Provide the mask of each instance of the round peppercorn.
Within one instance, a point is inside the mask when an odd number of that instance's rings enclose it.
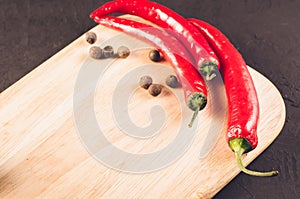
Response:
[[[169,75],[166,79],[166,81],[165,81],[168,86],[172,88],[176,88],[180,86],[180,84],[176,76],[174,75]]]
[[[85,37],[87,42],[91,44],[94,44],[95,43],[97,39],[97,35],[93,32],[88,32],[86,33],[86,37]]]
[[[97,59],[101,59],[102,55],[102,53],[103,53],[101,48],[96,46],[94,46],[90,48],[89,53],[92,58]]]
[[[162,85],[158,84],[151,84],[149,88],[149,92],[152,96],[156,97],[157,96],[161,93],[162,89]]]
[[[153,81],[151,77],[149,76],[144,76],[140,78],[139,84],[142,88],[147,89],[148,89],[150,85],[151,85]]]
[[[152,50],[149,52],[149,56],[150,60],[155,61],[153,62],[158,62],[162,60],[162,57],[159,51],[157,50]]]
[[[120,46],[117,51],[118,56],[121,58],[125,58],[129,56],[130,52],[129,48],[125,46]]]
[[[113,57],[114,53],[114,51],[113,47],[108,45],[109,46],[105,46],[103,49],[103,56],[104,58],[108,58]]]

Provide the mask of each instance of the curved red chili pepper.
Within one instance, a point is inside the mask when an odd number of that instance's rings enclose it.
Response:
[[[194,26],[187,22],[187,20],[175,12],[168,8],[164,6],[154,2],[149,1],[131,0],[119,0],[106,3],[93,12],[90,16],[91,18],[95,19],[114,13],[125,13],[135,15],[141,17],[154,23],[160,26],[165,29],[169,29],[176,33],[175,38],[176,36],[179,41],[183,42],[184,46],[190,51],[193,56],[195,60],[197,69],[205,76],[207,80],[212,79],[216,74],[219,66],[219,62],[217,57],[206,40],[203,36]]]
[[[216,28],[209,24],[200,20],[194,19],[188,19],[190,23],[194,25],[206,38],[216,53],[219,58],[221,66],[221,72],[225,84],[225,88],[228,101],[228,124],[226,137],[230,147],[235,153],[241,170],[250,175],[263,176],[270,176],[277,175],[278,171],[266,172],[266,173],[251,171],[245,168],[242,164],[240,155],[256,148],[258,142],[257,133],[257,128],[259,117],[259,104],[255,87],[250,74],[247,68],[247,66],[242,56],[231,43],[225,35]]]
[[[118,30],[122,31],[130,35],[132,35],[142,40],[152,44],[156,47],[160,49],[165,59],[170,62],[181,84],[184,91],[186,102],[189,108],[194,111],[194,114],[191,123],[188,125],[191,127],[194,120],[197,115],[198,111],[202,110],[206,106],[207,102],[207,91],[204,79],[202,77],[192,64],[187,58],[189,55],[185,48],[178,42],[178,40],[166,32],[153,27],[148,25],[126,19],[114,17],[105,17],[103,18],[96,18],[95,21],[100,24]]]

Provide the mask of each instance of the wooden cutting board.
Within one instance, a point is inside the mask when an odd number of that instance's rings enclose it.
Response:
[[[164,86],[162,94],[157,97],[150,96],[147,91],[138,87],[138,80],[143,74],[151,75],[155,83],[164,84],[166,76],[174,73],[167,62],[153,63],[147,58],[151,46],[120,33],[97,25],[93,30],[99,36],[96,45],[104,46],[110,44],[116,49],[123,44],[131,49],[131,55],[125,59],[112,59],[94,60],[90,58],[88,53],[90,46],[82,36],[0,94],[0,138],[1,142],[0,159],[0,198],[176,198],[211,198],[240,172],[235,159],[225,140],[226,118],[226,98],[220,76],[208,83],[209,92],[208,105],[199,115],[193,128],[186,128],[192,113],[185,105],[181,88],[173,89]],[[271,82],[259,73],[249,67],[258,93],[260,105],[260,119],[258,129],[259,144],[257,148],[244,157],[243,161],[246,166],[266,149],[280,133],[285,120],[285,106],[280,94]],[[262,164],[260,168],[251,168],[258,170],[267,169]]]

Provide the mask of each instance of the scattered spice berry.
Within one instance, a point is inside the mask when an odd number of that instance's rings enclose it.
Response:
[[[149,88],[149,92],[152,96],[156,97],[157,96],[161,93],[162,89],[162,85],[158,84],[151,84]]]
[[[180,86],[180,84],[176,76],[174,75],[169,75],[166,79],[166,81],[165,81],[168,86],[172,88],[176,88]]]
[[[117,51],[118,56],[121,58],[125,58],[129,56],[130,52],[129,48],[125,46],[120,46]]]
[[[103,57],[105,58],[109,58],[114,56],[114,50],[112,46],[108,45],[109,46],[105,46],[103,49]]]
[[[153,62],[158,62],[162,60],[162,57],[159,51],[157,50],[152,50],[149,52],[149,56],[150,60],[155,61]]]
[[[90,56],[95,59],[101,59],[103,52],[101,48],[96,46],[92,46],[89,51]]]
[[[86,41],[91,44],[94,44],[95,43],[97,39],[97,35],[93,32],[89,32],[87,33],[86,34]]]
[[[151,77],[149,76],[144,76],[140,78],[139,84],[142,88],[147,89],[149,88],[153,81]]]

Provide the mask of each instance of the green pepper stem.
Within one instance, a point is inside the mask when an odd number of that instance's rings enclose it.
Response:
[[[263,172],[253,171],[248,169],[243,165],[242,160],[242,154],[251,150],[252,150],[252,146],[251,145],[246,139],[242,138],[236,138],[231,140],[230,139],[229,144],[230,148],[234,151],[236,157],[237,163],[240,169],[245,173],[249,175],[263,177],[269,177],[278,175],[279,172],[277,171]]]
[[[188,126],[191,128],[192,127],[195,120],[200,110],[200,105],[199,108],[197,108],[194,112],[191,120]]]

